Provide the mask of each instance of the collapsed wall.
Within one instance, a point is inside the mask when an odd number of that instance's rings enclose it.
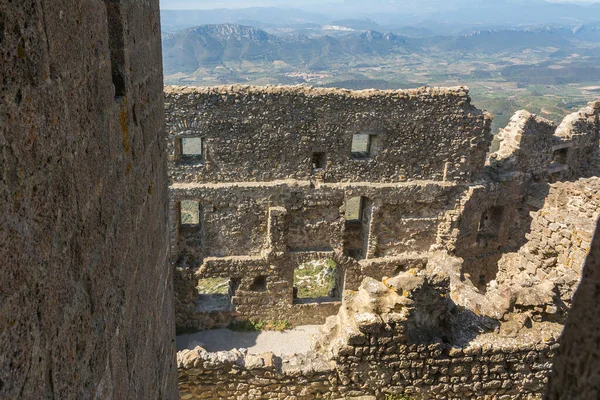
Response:
[[[131,2],[121,1],[23,0],[0,1],[0,210],[0,399],[173,399],[177,397],[175,362],[172,275],[168,262],[167,168],[163,130],[164,123],[159,10],[158,0]]]

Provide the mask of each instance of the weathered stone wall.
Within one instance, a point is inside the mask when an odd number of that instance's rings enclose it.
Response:
[[[598,343],[600,339],[599,321],[600,311],[600,293],[598,289],[600,282],[600,231],[597,232],[591,248],[591,252],[586,262],[581,283],[576,293],[571,311],[562,336],[560,340],[560,346],[555,361],[552,374],[545,399],[592,399],[600,397],[600,365],[597,360],[600,356]]]
[[[167,184],[159,11],[158,1],[123,1],[22,0],[0,1],[0,399],[173,399],[177,397],[175,361],[172,274],[168,265]]]
[[[571,144],[572,146],[568,147],[565,155],[566,163],[568,169],[557,176],[556,178],[565,179],[571,179],[581,177],[597,176],[600,169],[600,100],[592,103],[587,107],[566,117],[556,130],[556,136],[560,138],[562,142]]]
[[[447,280],[441,279],[427,281],[417,276],[404,274],[383,284],[371,279],[366,279],[359,291],[345,296],[342,310],[338,316],[330,318],[321,335],[315,338],[316,352],[279,358],[272,354],[254,355],[236,350],[211,354],[200,348],[179,352],[178,359],[181,399],[188,399],[253,399],[266,398],[333,399],[369,395],[374,395],[383,399],[385,395],[405,395],[415,399],[450,399],[539,398],[546,384],[555,350],[558,331],[545,331],[548,337],[532,336],[515,339],[502,338],[494,334],[482,335],[461,346],[445,344],[429,334],[438,329],[448,307]]]
[[[179,158],[176,144],[171,147],[171,175],[177,182],[224,182],[322,179],[326,182],[397,182],[405,180],[454,180],[468,182],[479,174],[492,138],[489,130],[491,118],[471,105],[466,88],[434,89],[429,88],[401,91],[356,91],[299,87],[227,87],[210,88],[166,87],[167,131],[171,138],[194,137],[205,138],[205,155],[202,165],[190,165]],[[371,156],[360,159],[350,157],[353,134],[372,134]],[[315,171],[312,166],[312,156],[315,152],[324,153],[325,169]]]
[[[466,186],[439,182],[411,182],[395,184],[356,183],[352,184],[320,184],[318,188],[305,181],[276,181],[268,183],[240,184],[172,184],[171,189],[172,214],[178,222],[177,208],[183,200],[194,200],[200,203],[200,225],[194,228],[176,229],[174,250],[181,258],[175,263],[180,267],[177,286],[188,289],[179,291],[178,325],[204,329],[225,324],[237,314],[250,318],[273,320],[287,320],[292,323],[322,323],[339,308],[339,297],[344,290],[356,290],[365,276],[381,277],[426,264],[426,253],[436,240],[435,233],[441,218],[460,198]],[[319,300],[308,304],[293,299],[293,271],[306,261],[333,259],[338,267],[337,298]],[[201,307],[196,311],[191,281],[205,278],[232,278],[240,284],[231,298],[232,306],[229,320],[222,311],[205,316]],[[358,196],[368,198],[373,205],[368,211],[369,224],[362,224],[367,233],[356,234],[346,222],[346,202]],[[357,237],[362,256],[355,257],[348,254],[349,238]],[[257,277],[266,277],[266,287],[257,293],[250,288]]]
[[[461,115],[453,107],[471,107],[461,89],[384,92],[376,91],[359,92],[291,87],[251,87],[187,88],[166,88],[168,129],[170,139],[172,244],[173,262],[178,268],[177,287],[185,288],[178,297],[178,323],[203,328],[221,326],[237,315],[248,318],[285,319],[293,322],[322,323],[327,314],[336,310],[340,292],[356,289],[366,275],[379,278],[406,270],[405,260],[420,260],[426,266],[430,250],[441,248],[463,259],[461,278],[483,291],[496,284],[501,261],[511,264],[503,269],[514,270],[514,256],[528,242],[534,216],[542,207],[551,187],[536,184],[594,171],[593,155],[598,134],[597,107],[595,103],[568,118],[556,135],[554,123],[524,111],[517,113],[503,133],[499,151],[490,156],[485,166],[479,150],[457,140],[458,131],[469,135],[471,143],[488,143],[488,115],[475,111]],[[335,259],[337,266],[335,296],[306,305],[294,299],[293,271],[304,261]],[[232,278],[231,309],[206,315],[206,307],[197,307],[193,294],[194,279]],[[416,140],[400,122],[411,119],[439,140],[467,157],[457,175],[449,172],[458,167],[447,163],[448,152],[429,152],[425,158],[420,153],[427,145],[425,139]],[[372,144],[379,152],[371,157],[354,160],[349,149],[353,134],[366,132],[377,137]],[[179,226],[181,201],[197,201],[199,223],[195,226]],[[202,138],[201,157],[182,154],[183,139]],[[361,197],[359,221],[349,221],[350,200]],[[407,173],[406,163],[432,166],[427,174]],[[571,275],[562,289],[565,305],[576,283]],[[317,168],[311,168],[315,151],[326,156],[327,162]],[[256,294],[251,288],[255,279],[265,279],[266,287]],[[387,108],[388,117],[371,120],[365,115],[379,115]],[[574,155],[585,152],[587,161],[578,163]],[[406,157],[406,145],[420,161]],[[290,107],[295,112],[281,113],[282,104]],[[421,112],[425,110],[430,114],[427,123]],[[478,174],[467,173],[465,169],[479,170]],[[436,124],[446,120],[443,130]],[[438,172],[443,163],[445,173]],[[581,256],[573,263],[581,264]]]
[[[484,345],[475,345],[462,349],[437,344],[429,345],[400,345],[398,350],[386,354],[393,338],[373,338],[373,345],[351,347],[346,350],[349,354],[342,356],[338,362],[330,363],[314,354],[280,357],[275,357],[271,354],[259,355],[248,355],[238,351],[209,353],[200,348],[178,353],[180,392],[181,400],[204,399],[262,399],[293,398],[309,400],[316,399],[334,399],[375,395],[384,398],[385,394],[403,393],[413,399],[491,399],[498,398],[515,399],[540,398],[546,383],[554,354],[558,345],[553,342],[506,345],[500,342]],[[372,369],[354,368],[369,364]],[[367,374],[373,375],[373,379],[363,380]]]
[[[499,268],[496,280],[499,285],[508,284],[514,287],[522,287],[522,294],[517,295],[515,306],[533,313],[539,318],[558,318],[563,321],[570,306],[572,298],[581,278],[581,271],[590,248],[592,239],[600,213],[600,180],[595,177],[572,182],[561,182],[555,183],[546,188],[547,184],[540,184],[538,191],[547,194],[537,200],[544,203],[538,211],[532,212],[530,230],[526,235],[527,242],[518,252],[505,254],[499,262]],[[531,298],[525,294],[531,293],[536,288],[540,288],[539,292],[544,294],[546,305],[542,302],[540,297]]]
[[[511,119],[508,126],[499,132],[500,146],[499,151],[493,155],[493,159],[497,165],[506,170],[531,174],[536,178],[545,176],[548,172],[549,162],[552,158],[553,135],[556,129],[555,125],[550,121],[523,110],[517,112]]]
[[[293,396],[301,398],[404,394],[417,398],[539,398],[546,383],[558,336],[572,298],[598,214],[598,178],[574,181],[578,176],[600,176],[598,157],[598,107],[595,103],[566,119],[558,130],[551,122],[524,111],[517,113],[503,132],[499,150],[485,162],[478,151],[447,131],[471,131],[471,144],[488,142],[488,121],[485,113],[460,114],[446,103],[456,101],[457,91],[357,92],[303,88],[167,88],[168,129],[171,136],[171,186],[172,244],[179,288],[177,324],[202,329],[225,325],[234,318],[284,320],[296,324],[327,323],[314,353],[290,358],[262,357],[232,352],[215,355],[199,350],[180,353],[179,368],[183,398],[261,398]],[[326,299],[295,300],[294,269],[304,262],[331,259],[337,264],[335,292]],[[194,292],[195,280],[214,277],[231,278],[229,309],[213,311]],[[447,291],[418,300],[399,288],[415,279],[433,279],[439,273],[448,275]],[[412,110],[411,118],[428,129],[429,134],[454,149],[439,153],[431,152],[425,140],[413,140],[398,117]],[[350,154],[351,135],[369,133],[376,153],[357,159]],[[180,227],[180,203],[191,200],[198,203],[199,224]],[[202,157],[182,154],[183,139],[203,138]],[[389,290],[397,294],[391,309],[367,311],[361,304],[378,304]],[[366,276],[384,280],[374,292],[365,289]],[[473,159],[450,163],[446,157],[456,150]],[[432,118],[425,123],[420,110],[426,98],[435,110],[425,107]],[[365,116],[381,116],[386,107],[389,117],[371,120]],[[409,146],[419,161],[407,157]],[[443,130],[437,124],[440,120],[449,122]],[[282,104],[288,104],[290,112],[282,113]],[[402,280],[386,279],[401,274]]]

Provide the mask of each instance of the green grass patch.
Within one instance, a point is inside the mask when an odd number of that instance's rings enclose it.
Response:
[[[200,294],[217,294],[228,295],[230,286],[230,280],[226,278],[208,278],[204,279],[199,279],[197,289]]]
[[[337,264],[331,259],[306,262],[294,270],[294,284],[298,289],[298,298],[313,298],[328,297],[330,292],[335,286],[335,272],[337,268]]]

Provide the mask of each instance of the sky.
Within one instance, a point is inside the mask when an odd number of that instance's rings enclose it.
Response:
[[[161,8],[166,9],[204,9],[227,8],[259,7],[264,6],[275,6],[300,7],[304,5],[327,4],[343,3],[345,0],[161,0]],[[600,0],[547,0],[547,1],[559,3],[584,3],[582,4],[600,3]],[[390,3],[402,3],[402,0],[390,0]],[[448,0],[449,4],[454,0]]]

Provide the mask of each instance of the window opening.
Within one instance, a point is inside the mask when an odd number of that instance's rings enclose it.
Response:
[[[503,218],[504,208],[499,206],[494,206],[483,212],[481,216],[478,228],[478,240],[487,239],[495,239],[499,234]]]
[[[326,153],[322,152],[316,152],[312,154],[312,158],[311,162],[312,168],[315,171],[322,170],[326,168]]]
[[[372,158],[376,156],[379,150],[379,146],[378,135],[368,134],[354,134],[352,139],[351,156],[352,159],[361,159]]]
[[[568,148],[565,148],[554,151],[552,164],[557,165],[555,164],[566,165],[567,163],[569,151],[569,149]]]
[[[321,260],[315,260],[306,262],[298,266],[294,271],[294,299],[309,302],[316,302],[326,300],[339,299],[341,294],[339,288],[341,280],[339,276],[339,269],[336,262],[331,259],[323,259]]]
[[[254,280],[251,286],[250,287],[250,291],[259,292],[263,292],[267,290],[267,277],[265,276],[259,276],[254,279]]]
[[[370,154],[370,149],[371,141],[370,135],[366,134],[354,134],[352,140],[351,157],[357,159],[368,158]]]
[[[194,137],[196,138],[181,138],[181,152],[182,156],[195,157],[203,157],[203,142],[202,138]]]
[[[365,201],[363,197],[355,197],[350,199],[346,203],[346,209],[345,213],[346,219],[346,223],[351,224],[359,224],[362,222],[364,215],[364,209]]]
[[[198,226],[200,223],[200,216],[199,201],[183,200],[180,204],[180,222],[181,226]]]
[[[196,311],[205,313],[214,312],[233,311],[232,299],[239,286],[239,279],[229,278],[206,278],[204,279],[199,279],[197,288],[199,297],[198,298]]]

